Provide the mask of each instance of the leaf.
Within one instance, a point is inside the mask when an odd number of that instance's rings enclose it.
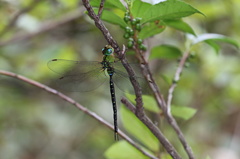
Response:
[[[161,76],[161,77],[168,85],[169,87],[172,83],[172,78],[169,78],[167,75],[163,74],[159,76]]]
[[[102,14],[101,19],[107,22],[118,25],[124,28],[127,26],[127,25],[122,18],[118,16],[118,15],[111,11],[105,10],[103,10]],[[98,9],[95,8],[94,11],[96,14],[98,11]]]
[[[119,0],[106,0],[104,4],[104,8],[111,8],[109,9],[117,8],[121,10],[126,11],[126,9],[123,5]],[[98,8],[100,5],[101,0],[91,0],[90,3],[91,6],[96,7]]]
[[[132,7],[132,13],[134,17],[141,17],[142,19],[142,21],[140,22],[144,23],[153,21],[158,20],[167,20],[179,19],[183,17],[189,16],[195,13],[199,13],[202,14],[201,12],[194,8],[190,5],[184,2],[176,0],[172,0],[161,2],[157,4],[153,5],[143,2],[139,0],[135,0]]]
[[[220,47],[215,41],[211,40],[206,40],[204,41],[214,49],[216,53],[218,53],[220,49]]]
[[[143,95],[142,97],[144,105],[144,109],[148,110],[148,111],[156,113],[160,113],[160,111],[159,107],[158,107],[156,102],[154,98],[151,96],[147,95]],[[136,104],[135,99],[135,95],[127,94],[126,93],[126,97],[133,103]]]
[[[147,127],[131,112],[124,106],[122,106],[120,110],[121,116],[121,117],[123,124],[124,128],[128,131],[128,133],[132,135],[151,150],[157,152],[159,148],[159,144],[157,139]]]
[[[175,59],[180,57],[181,55],[181,51],[177,48],[173,46],[169,45],[161,45],[157,46],[153,48],[152,48],[151,52],[150,59],[154,59],[158,58],[163,59]]]
[[[217,45],[216,42],[225,42],[230,44],[236,47],[237,48],[239,48],[239,43],[236,41],[230,38],[220,34],[204,34],[200,35],[196,37],[193,37],[189,36],[191,37],[193,41],[193,45],[204,41],[205,42],[211,46],[217,51],[219,51],[219,48],[215,45]]]
[[[179,30],[181,31],[195,35],[196,35],[193,30],[188,24],[181,20],[164,20],[164,21],[166,25]]]
[[[121,141],[117,142],[107,149],[104,155],[107,159],[148,159],[148,157],[144,155],[134,147],[125,141]]]
[[[185,120],[187,120],[191,118],[195,114],[197,110],[189,107],[181,106],[177,106],[173,105],[172,104],[171,109],[173,116],[181,118]]]
[[[153,36],[164,31],[166,27],[165,27],[164,23],[158,24],[154,22],[149,23],[145,24],[141,30],[141,32],[139,32],[139,38],[144,39],[148,38],[149,37]]]

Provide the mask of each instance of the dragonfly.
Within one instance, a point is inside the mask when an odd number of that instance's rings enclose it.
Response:
[[[117,112],[117,108],[115,90],[115,85],[121,90],[128,93],[133,93],[133,87],[130,81],[130,77],[121,62],[114,57],[114,50],[111,45],[106,45],[102,50],[103,58],[101,62],[97,61],[76,61],[61,59],[53,59],[48,62],[49,69],[56,73],[62,75],[56,82],[59,88],[66,91],[78,91],[82,92],[87,91],[91,91],[99,87],[109,79],[109,83],[111,99],[113,109],[114,129],[114,136],[115,140],[119,140],[118,135]],[[145,82],[144,78],[142,77],[135,76],[135,80],[136,78],[139,83]],[[139,68],[139,64],[131,64],[132,67]]]

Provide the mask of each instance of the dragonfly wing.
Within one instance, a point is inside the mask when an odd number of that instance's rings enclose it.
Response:
[[[121,90],[126,93],[135,94],[133,86],[131,82],[128,74],[124,72],[114,69],[115,73],[113,76],[113,80],[117,87]],[[135,77],[139,84],[142,90],[143,95],[144,94],[148,94],[150,93],[150,89],[148,85],[147,80],[144,78],[135,76]]]
[[[130,80],[129,77],[128,73],[125,68],[122,64],[121,62],[115,62],[111,65],[113,65],[115,73],[113,77],[114,82],[117,86],[118,88],[124,92],[134,94],[134,89]],[[142,74],[140,64],[136,63],[131,63],[129,64],[133,70],[135,74],[135,77],[138,82],[140,85],[143,94],[150,94],[150,88],[147,81]]]
[[[89,72],[97,68],[102,68],[102,64],[100,62],[94,61],[89,62],[87,61],[76,61],[60,59],[54,59],[50,61],[49,60],[48,65],[49,69],[56,73],[63,75],[76,75]]]
[[[89,72],[76,75],[66,75],[59,78],[56,82],[56,87],[64,91],[77,92],[84,92],[91,91],[97,88],[103,84],[106,81],[107,77],[102,69],[96,69]]]

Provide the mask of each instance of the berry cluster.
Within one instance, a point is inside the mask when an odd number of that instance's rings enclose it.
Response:
[[[129,48],[133,48],[134,43],[136,42],[136,43],[139,47],[140,49],[145,51],[146,50],[146,46],[143,44],[143,40],[139,38],[137,38],[137,32],[140,32],[141,30],[141,26],[140,21],[141,23],[141,18],[131,18],[130,14],[128,13],[130,12],[126,12],[124,18],[124,20],[127,24],[130,23],[131,27],[127,26],[126,28],[125,26],[125,33],[123,37],[126,39],[128,39],[127,47]]]

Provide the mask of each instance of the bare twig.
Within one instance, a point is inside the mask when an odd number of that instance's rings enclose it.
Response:
[[[34,86],[42,89],[45,90],[45,91],[60,97],[62,99],[68,102],[73,105],[86,114],[90,116],[98,121],[109,128],[113,130],[115,130],[114,129],[113,125],[112,125],[99,116],[95,113],[89,110],[71,98],[58,91],[47,86],[38,82],[25,77],[14,73],[2,70],[0,70],[0,74],[7,76],[9,76],[23,81]],[[152,159],[158,159],[149,153],[145,151],[137,144],[132,140],[126,134],[121,131],[118,131],[119,135],[123,138],[129,143],[136,148],[146,156]]]
[[[190,52],[191,51],[186,51],[182,57],[179,63],[179,65],[175,73],[175,74],[172,85],[170,87],[168,93],[167,104],[166,111],[167,115],[167,119],[177,134],[179,139],[188,155],[189,159],[193,159],[195,158],[193,152],[191,148],[187,142],[182,132],[173,116],[172,117],[171,110],[171,103],[173,95],[174,89],[175,89],[180,78],[180,76],[184,67],[186,61],[189,56]]]
[[[101,1],[98,12],[98,17],[100,18],[103,11],[105,0],[101,0]]]
[[[71,12],[66,14],[65,16],[58,20],[53,20],[46,22],[40,27],[38,31],[32,33],[20,35],[16,35],[16,36],[8,40],[4,41],[0,41],[0,46],[2,46],[14,43],[18,41],[22,41],[30,39],[36,36],[45,32],[51,31],[52,30],[56,28],[69,22],[77,19],[83,15],[83,7],[81,7]]]
[[[9,22],[1,31],[0,33],[0,37],[1,37],[14,26],[17,21],[19,17],[27,12],[28,12],[35,8],[39,2],[43,2],[40,0],[31,0],[33,1],[29,4],[30,5],[26,7],[17,12],[15,15]]]

